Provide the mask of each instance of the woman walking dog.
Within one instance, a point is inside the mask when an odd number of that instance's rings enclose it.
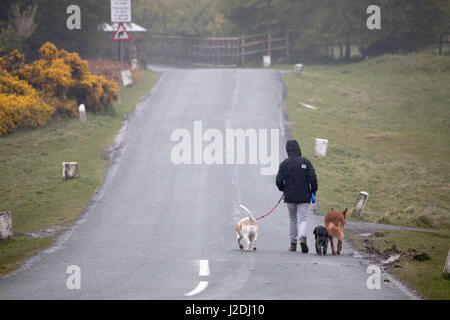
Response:
[[[289,157],[280,164],[278,173],[276,177],[276,184],[279,190],[284,193],[284,200],[287,206],[289,212],[290,226],[290,251],[296,251],[297,247],[297,239],[299,239],[302,252],[307,253],[309,252],[306,239],[307,221],[307,213],[311,199],[311,193],[316,194],[318,188],[318,184],[314,168],[308,159],[302,157],[301,150],[299,144],[296,140],[289,140],[286,144],[286,150]]]

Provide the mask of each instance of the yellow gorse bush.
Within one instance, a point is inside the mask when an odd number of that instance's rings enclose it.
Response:
[[[44,126],[48,119],[56,115],[65,115],[71,117],[78,117],[78,105],[84,103],[88,111],[97,112],[105,112],[118,97],[117,84],[103,77],[89,73],[87,61],[81,59],[77,53],[71,53],[64,50],[59,50],[51,43],[47,42],[40,49],[40,59],[30,64],[25,64],[24,56],[15,49],[10,55],[0,59],[0,135],[13,131],[19,128],[34,128]]]
[[[19,79],[0,69],[0,136],[9,132],[12,132],[19,128],[36,128],[44,126],[47,120],[54,114],[55,110],[40,98],[36,90],[29,85],[24,81]]]

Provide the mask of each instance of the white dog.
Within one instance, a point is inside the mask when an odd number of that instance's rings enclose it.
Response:
[[[244,206],[240,204],[240,207],[244,209],[247,213],[248,217],[242,219],[237,223],[235,228],[237,235],[237,242],[240,249],[244,249],[240,241],[244,238],[247,242],[247,251],[250,251],[253,246],[253,250],[256,250],[256,241],[258,233],[258,224],[256,219],[252,215],[250,211]]]

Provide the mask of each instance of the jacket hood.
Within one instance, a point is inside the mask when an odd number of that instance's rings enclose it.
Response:
[[[286,144],[286,151],[288,155],[288,157],[300,156],[302,155],[301,150],[299,144],[296,140],[288,140]]]

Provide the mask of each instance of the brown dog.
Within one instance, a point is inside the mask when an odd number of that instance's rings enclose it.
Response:
[[[325,226],[328,232],[332,253],[333,255],[337,255],[334,246],[333,237],[336,237],[338,239],[337,250],[337,254],[339,255],[342,249],[342,243],[344,236],[344,228],[347,210],[347,208],[342,212],[332,209],[326,214],[324,221]]]

